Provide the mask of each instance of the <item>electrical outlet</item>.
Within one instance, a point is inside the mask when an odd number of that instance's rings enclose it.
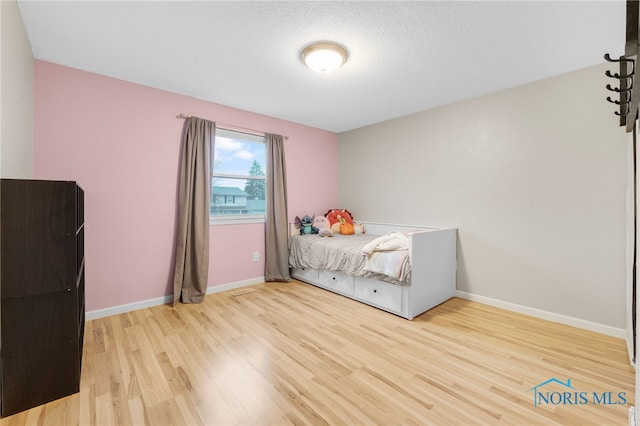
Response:
[[[259,253],[258,251],[254,251],[253,254],[253,260],[254,262],[258,262],[260,259]]]

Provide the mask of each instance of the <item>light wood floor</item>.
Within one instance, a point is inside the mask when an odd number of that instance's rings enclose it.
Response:
[[[1,425],[185,425],[310,424],[314,425],[397,424],[516,424],[628,424],[628,408],[634,402],[633,375],[622,340],[564,326],[455,298],[409,322],[403,319],[309,285],[294,282],[290,284],[269,283],[253,286],[256,292],[234,297],[228,292],[209,295],[204,304],[155,307],[87,322],[80,393],[1,420]],[[567,381],[579,392],[625,392],[627,404],[611,405],[586,404],[572,405],[533,404],[533,387],[551,378]],[[562,392],[566,389],[553,383],[547,386],[549,392]]]

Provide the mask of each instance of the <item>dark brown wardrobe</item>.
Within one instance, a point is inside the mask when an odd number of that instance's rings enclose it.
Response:
[[[1,377],[0,414],[4,417],[79,391],[85,319],[84,296],[84,192],[75,182],[2,179],[0,185],[0,370]]]

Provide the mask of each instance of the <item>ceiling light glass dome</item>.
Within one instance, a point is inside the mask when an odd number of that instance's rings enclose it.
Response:
[[[321,73],[328,73],[337,70],[342,64],[346,62],[348,55],[347,51],[344,47],[332,42],[316,42],[304,48],[301,53],[301,59],[308,67],[314,71]]]

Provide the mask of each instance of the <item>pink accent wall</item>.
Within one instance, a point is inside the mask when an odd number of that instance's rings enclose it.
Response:
[[[287,166],[288,205],[290,218],[307,213],[323,212],[338,205],[338,143],[336,134],[286,121],[42,61],[35,61],[34,179],[76,180],[85,189],[86,251],[86,302],[88,311],[156,298],[172,293],[177,184],[183,120],[175,118],[178,113],[192,114],[218,122],[290,136],[285,142]],[[264,276],[264,226],[260,224],[212,226],[209,286],[253,279]],[[252,262],[252,251],[260,251],[260,262]]]

